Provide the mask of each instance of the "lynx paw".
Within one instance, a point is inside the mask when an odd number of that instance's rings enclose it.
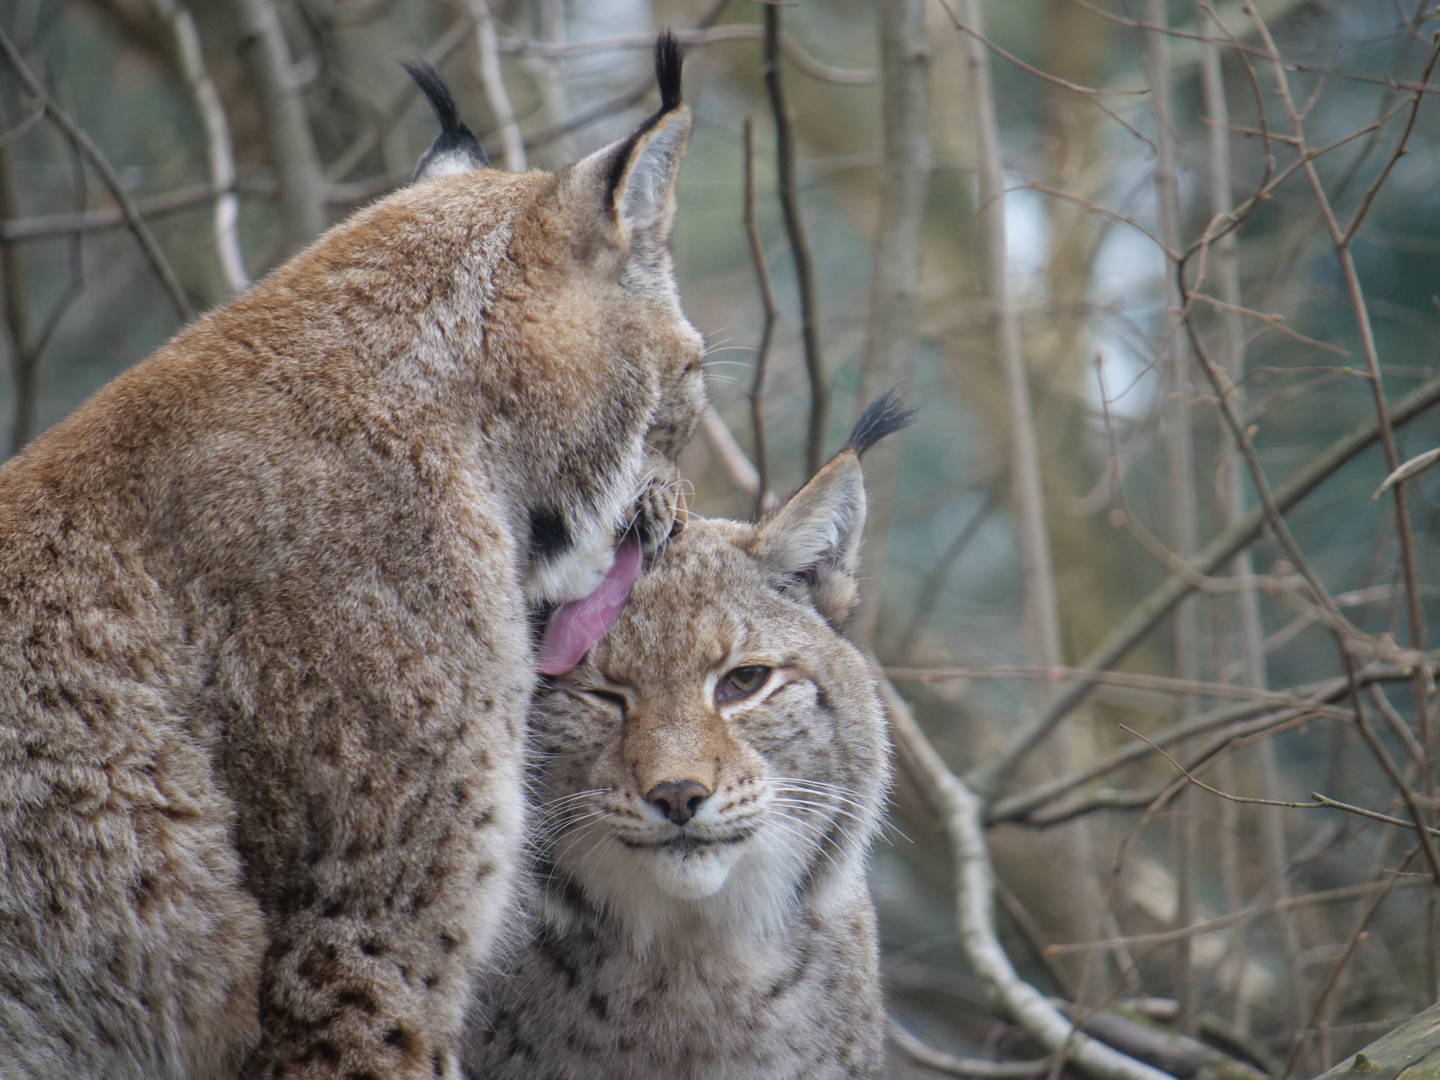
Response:
[[[637,500],[634,513],[634,530],[638,535],[646,554],[652,553],[673,535],[683,530],[688,513],[678,469],[671,467],[649,480]]]

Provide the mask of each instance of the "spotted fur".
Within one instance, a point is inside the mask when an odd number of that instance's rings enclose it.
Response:
[[[673,101],[641,133],[555,174],[423,168],[416,183],[355,214],[243,296],[200,319],[0,469],[0,1079],[287,1077],[410,1080],[456,1075],[455,1047],[475,971],[483,969],[506,915],[522,825],[522,730],[534,676],[526,601],[561,601],[589,592],[608,570],[617,536],[633,525],[653,550],[675,523],[675,461],[703,407],[699,336],[681,314],[665,249],[689,112]],[[619,160],[619,199],[608,186]]]

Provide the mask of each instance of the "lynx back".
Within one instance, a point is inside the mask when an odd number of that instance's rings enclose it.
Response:
[[[574,600],[612,579],[615,544],[628,529],[653,553],[679,514],[674,462],[702,409],[701,340],[680,311],[666,250],[689,115],[679,99],[679,50],[667,36],[656,46],[662,108],[633,135],[555,174],[491,171],[437,78],[420,78],[445,127],[411,185],[349,218],[245,295],[199,320],[0,469],[0,1025],[0,1078],[431,1077],[456,1075],[455,1049],[474,973],[485,965],[507,913],[523,818],[523,727],[535,673],[526,602]]]

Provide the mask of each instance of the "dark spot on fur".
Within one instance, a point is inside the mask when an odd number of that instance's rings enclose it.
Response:
[[[345,907],[344,902],[336,900],[329,903],[322,910],[322,917],[327,918],[335,918],[343,914]]]
[[[428,974],[422,978],[423,987],[428,990],[434,987],[439,980],[438,976],[434,974]]]
[[[328,1062],[333,1062],[339,1060],[339,1051],[334,1045],[326,1041],[322,1041],[315,1044],[312,1054]]]
[[[359,1009],[367,1014],[372,1015],[379,1009],[375,1001],[367,992],[361,990],[349,989],[340,992],[337,996],[337,1001],[340,1005]]]
[[[530,545],[534,556],[543,559],[552,559],[562,554],[571,548],[573,542],[568,525],[561,513],[553,507],[541,507],[531,512],[529,525],[530,537]]]
[[[407,1049],[410,1041],[409,1036],[401,1027],[395,1027],[385,1032],[382,1037],[383,1040],[387,1045],[394,1046],[402,1050]]]
[[[488,807],[478,816],[472,819],[472,827],[476,829],[480,829],[490,824],[494,816],[494,807]]]
[[[385,945],[380,941],[373,939],[365,939],[360,942],[360,949],[365,955],[373,957],[381,955],[385,950]]]
[[[449,934],[441,934],[439,937],[439,943],[443,953],[449,954],[454,950],[457,944],[457,940]]]
[[[444,1075],[444,1064],[439,1053],[432,1055],[432,1069],[435,1076],[439,1077]]]
[[[605,999],[598,993],[592,992],[588,1000],[588,1007],[603,1023],[608,1017],[608,1005]]]

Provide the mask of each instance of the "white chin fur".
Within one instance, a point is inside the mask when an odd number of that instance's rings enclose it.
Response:
[[[721,845],[689,851],[664,850],[648,854],[644,859],[644,864],[662,891],[674,898],[684,900],[696,900],[713,895],[723,887],[741,854],[740,845]]]
[[[586,597],[598,587],[614,563],[614,548],[607,543],[572,548],[557,558],[534,566],[526,583],[527,599],[533,603],[561,603]]]

